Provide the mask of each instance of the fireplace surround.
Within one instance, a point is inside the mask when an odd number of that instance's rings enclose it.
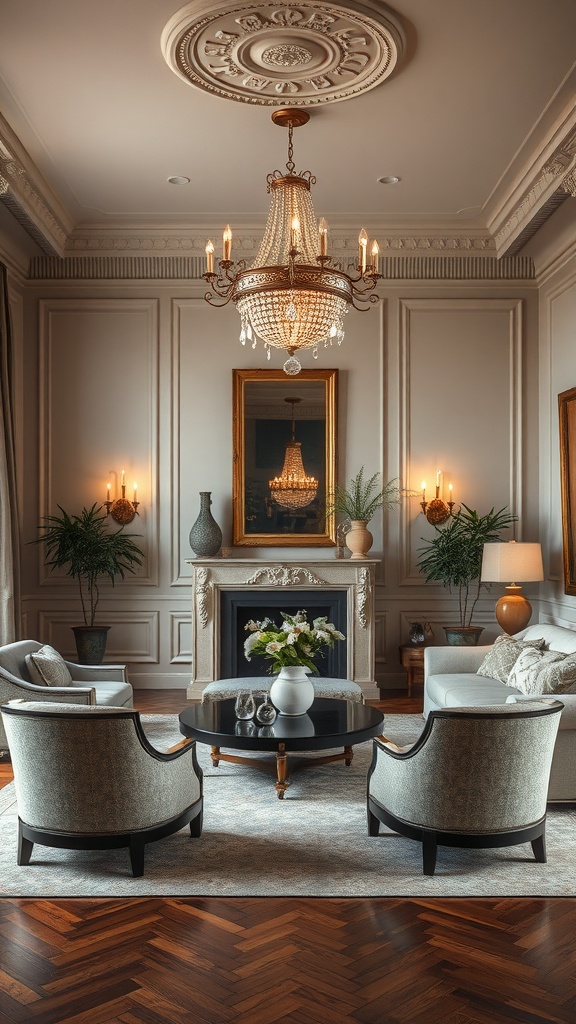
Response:
[[[311,617],[328,612],[331,619],[345,635],[346,641],[339,660],[330,664],[330,672],[319,669],[323,675],[332,674],[355,681],[361,686],[365,699],[380,696],[374,679],[375,647],[373,607],[376,559],[359,560],[310,558],[283,560],[248,557],[244,558],[200,558],[187,560],[192,570],[192,672],[187,694],[188,699],[199,699],[207,683],[231,675],[246,675],[246,664],[238,672],[238,658],[223,656],[222,629],[231,630],[233,614],[233,631],[241,630],[243,618],[237,619],[237,610],[244,605],[251,612],[257,608],[259,614],[269,606],[270,617],[278,619],[279,611],[303,608],[310,611]]]

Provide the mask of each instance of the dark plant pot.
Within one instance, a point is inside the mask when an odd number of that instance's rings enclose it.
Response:
[[[98,665],[102,663],[106,648],[107,640],[107,636],[110,626],[80,626],[78,627],[72,627],[75,639],[79,664],[88,665]]]
[[[469,626],[465,627],[461,626],[443,626],[446,637],[446,641],[449,646],[477,646],[484,627]]]

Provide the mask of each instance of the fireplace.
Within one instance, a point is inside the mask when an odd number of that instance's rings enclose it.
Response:
[[[305,609],[312,618],[325,614],[345,636],[347,640],[336,643],[331,660],[323,659],[319,666],[320,675],[351,679],[360,685],[366,698],[380,696],[374,677],[375,647],[373,603],[376,559],[306,558],[282,561],[248,557],[231,559],[203,558],[187,560],[192,570],[192,672],[187,694],[188,699],[199,699],[205,686],[214,680],[239,675],[266,674],[266,667],[245,660],[242,649],[245,637],[244,622],[268,614],[278,622],[282,611],[293,612]]]
[[[345,591],[305,590],[295,595],[289,592],[268,591],[264,593],[244,590],[234,591],[223,590],[220,595],[221,612],[220,645],[220,673],[222,678],[242,676],[260,676],[269,673],[270,661],[262,657],[253,656],[249,662],[244,655],[244,643],[248,635],[245,626],[251,620],[260,621],[267,616],[280,625],[282,612],[294,615],[300,610],[307,611],[310,624],[317,616],[326,616],[346,637],[347,627],[347,600]],[[347,660],[346,653],[347,640],[336,642],[334,648],[325,648],[325,656],[319,655],[314,660],[320,676],[346,679]]]

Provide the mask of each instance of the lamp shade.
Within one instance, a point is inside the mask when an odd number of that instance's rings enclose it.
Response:
[[[481,574],[481,581],[508,583],[518,583],[530,581],[542,581],[544,577],[541,547],[540,543],[528,543],[512,541],[490,543],[484,544]]]

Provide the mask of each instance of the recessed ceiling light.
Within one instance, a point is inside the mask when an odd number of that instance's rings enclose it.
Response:
[[[190,178],[185,176],[173,175],[175,176],[170,176],[167,180],[170,184],[177,185],[184,185],[190,183]]]
[[[378,183],[387,184],[392,185],[397,183],[401,180],[400,177],[393,175],[387,175],[377,179]]]

